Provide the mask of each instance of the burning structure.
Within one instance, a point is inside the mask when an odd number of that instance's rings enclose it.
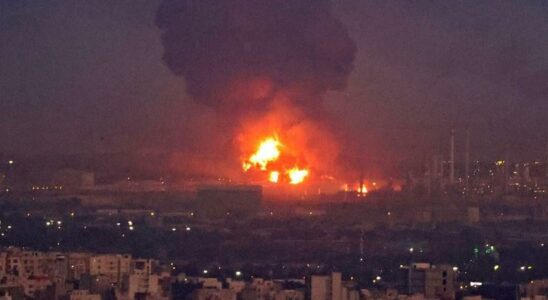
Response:
[[[249,158],[243,162],[243,170],[247,171],[253,168],[266,172],[271,164],[275,164],[280,160],[281,150],[284,146],[276,137],[270,137],[261,142],[256,152],[252,154]],[[285,179],[285,180],[291,184],[301,184],[310,172],[306,169],[302,169],[295,165],[294,166],[285,164],[282,163],[268,172],[268,180],[272,183],[278,183]]]
[[[219,136],[229,138],[217,147],[230,155],[223,155],[225,159],[233,161],[241,166],[240,175],[247,182],[294,185],[334,173],[339,150],[336,138],[331,132],[328,118],[321,110],[322,97],[327,91],[343,89],[353,66],[356,47],[342,23],[336,18],[329,0],[260,1],[250,0],[164,0],[158,10],[156,23],[163,33],[164,61],[173,73],[185,78],[187,91],[196,101],[212,108],[219,118]]]

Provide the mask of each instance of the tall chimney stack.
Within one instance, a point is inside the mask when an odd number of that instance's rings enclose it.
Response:
[[[510,171],[510,144],[506,144],[505,150],[504,167],[504,191],[507,192],[509,191]]]
[[[470,174],[470,131],[468,126],[466,129],[465,151],[465,158],[464,156],[465,164],[464,168],[465,174],[465,182],[466,194],[469,194],[469,190],[470,188],[469,184]]]
[[[450,173],[449,180],[450,184],[454,184],[455,180],[455,130],[451,128],[450,141]]]
[[[438,154],[434,154],[432,160],[432,175],[433,179],[437,180],[441,175],[440,176],[440,172],[439,159]]]
[[[360,173],[359,183],[358,192],[360,194],[364,194],[364,175],[362,170]]]
[[[546,165],[545,175],[548,179],[548,140],[547,138],[546,145],[546,159],[545,163]]]

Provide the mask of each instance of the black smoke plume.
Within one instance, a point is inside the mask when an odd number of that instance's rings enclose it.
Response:
[[[163,32],[162,39],[165,51],[162,58],[172,72],[185,78],[187,91],[197,101],[216,107],[254,107],[250,100],[271,100],[281,91],[292,96],[290,101],[304,107],[314,107],[325,91],[344,88],[349,74],[352,70],[356,47],[342,23],[335,17],[330,1],[326,0],[164,0],[158,9],[156,23]]]

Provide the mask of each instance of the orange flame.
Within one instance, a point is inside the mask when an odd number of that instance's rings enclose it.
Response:
[[[368,193],[368,190],[365,184],[362,184],[360,188],[359,186],[357,192],[360,194],[364,195]]]
[[[272,162],[278,159],[280,155],[279,147],[282,145],[274,137],[268,138],[260,144],[258,150],[250,157],[248,161],[244,162],[243,165],[244,171],[248,170],[252,167],[257,167],[261,170],[266,170],[269,162]]]
[[[269,177],[269,181],[272,183],[278,183],[279,179],[279,175],[280,175],[278,171],[271,171]]]
[[[340,188],[345,192],[354,192],[358,195],[356,196],[365,196],[369,191],[366,185],[367,184],[361,184],[353,185],[352,187],[348,185],[350,184],[345,184]],[[375,185],[373,186],[376,186],[376,182]]]
[[[300,169],[296,167],[287,171],[287,173],[289,177],[289,183],[294,185],[297,184],[302,183],[309,173],[309,171],[305,169]]]
[[[282,156],[283,145],[277,138],[271,136],[263,140],[259,145],[256,151],[252,154],[242,164],[244,173],[253,168],[262,171],[268,171],[268,181],[274,183],[287,182],[294,185],[302,183],[309,174],[309,170],[300,168],[294,165],[297,163],[293,161],[289,163],[287,159],[281,158]],[[287,153],[284,157],[288,158]],[[282,163],[278,162],[279,159]]]

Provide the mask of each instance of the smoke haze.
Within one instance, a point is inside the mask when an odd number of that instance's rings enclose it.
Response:
[[[162,39],[165,50],[163,59],[173,73],[185,77],[188,93],[199,101],[213,105],[249,105],[248,100],[270,99],[278,90],[300,90],[299,98],[293,100],[303,105],[316,105],[324,91],[344,88],[353,63],[356,47],[341,22],[333,16],[330,2],[325,0],[270,1],[248,0],[217,1],[213,0],[169,0],[163,2],[159,8],[156,22],[163,32]]]

